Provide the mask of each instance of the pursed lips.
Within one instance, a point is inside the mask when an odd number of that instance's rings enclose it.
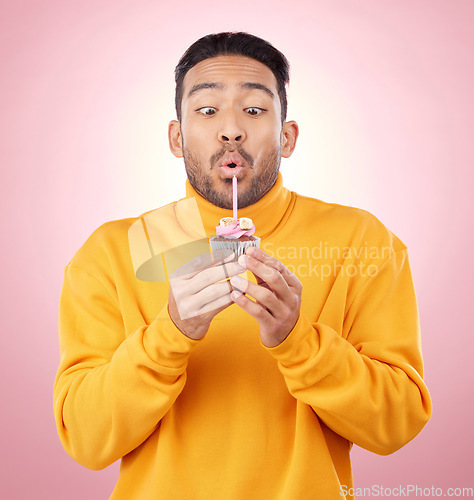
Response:
[[[217,165],[222,176],[227,179],[231,179],[233,177],[241,178],[243,172],[246,167],[246,161],[239,153],[235,152],[226,152],[223,156],[219,161]]]
[[[225,153],[223,157],[221,159],[219,163],[220,168],[221,167],[227,167],[232,168],[245,166],[244,163],[245,161],[240,154],[236,153]]]
[[[230,179],[235,176],[240,179],[248,168],[252,168],[254,163],[252,156],[242,149],[238,147],[235,149],[229,150],[227,147],[211,157],[211,168],[218,167],[220,174],[223,178]]]

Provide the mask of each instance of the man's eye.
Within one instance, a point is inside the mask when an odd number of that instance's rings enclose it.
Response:
[[[216,113],[216,109],[212,107],[204,107],[197,110],[202,114],[206,116],[210,116]]]
[[[249,115],[254,116],[261,114],[264,110],[260,108],[252,107],[248,108],[247,107],[245,111],[249,114]]]

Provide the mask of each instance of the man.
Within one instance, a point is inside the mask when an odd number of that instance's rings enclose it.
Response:
[[[95,231],[66,267],[60,310],[61,361],[55,384],[55,413],[60,440],[72,457],[87,467],[98,470],[122,458],[122,467],[112,499],[333,499],[351,496],[352,477],[349,453],[353,443],[382,455],[394,452],[418,434],[431,415],[430,397],[423,381],[416,300],[405,245],[373,216],[360,210],[303,197],[284,189],[279,171],[281,157],[291,156],[298,137],[298,124],[286,120],[287,61],[281,53],[265,41],[245,33],[222,33],[201,38],[187,50],[176,68],[176,106],[178,120],[170,122],[169,139],[172,154],[183,157],[187,174],[186,198],[141,217],[108,223]],[[252,218],[262,245],[236,260],[229,255],[178,260],[174,248],[196,248],[213,233],[221,218],[232,214],[232,176],[238,179],[239,216]],[[158,274],[151,273],[149,263],[159,263]],[[172,286],[156,275],[167,272]]]

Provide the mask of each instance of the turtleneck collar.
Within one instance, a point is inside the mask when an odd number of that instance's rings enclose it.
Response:
[[[283,187],[282,173],[278,173],[278,175],[275,185],[259,200],[255,204],[238,210],[238,217],[248,217],[252,219],[256,229],[255,235],[264,238],[271,234],[286,219],[285,215],[292,204],[293,197],[291,192]],[[186,180],[186,198],[193,198],[196,200],[201,217],[204,225],[204,229],[207,235],[214,235],[216,227],[222,217],[232,217],[232,210],[224,209],[218,207],[212,204],[195,191],[188,180]]]

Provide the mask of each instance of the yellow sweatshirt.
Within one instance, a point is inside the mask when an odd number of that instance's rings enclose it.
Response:
[[[74,459],[90,469],[101,469],[122,458],[120,475],[111,499],[242,500],[337,500],[353,486],[349,453],[353,443],[379,454],[391,454],[417,435],[431,416],[431,401],[423,380],[417,304],[405,245],[373,216],[364,211],[308,198],[284,189],[280,174],[275,187],[254,205],[238,211],[240,217],[252,217],[263,250],[279,259],[298,276],[303,285],[301,313],[295,328],[281,344],[270,349],[261,344],[257,322],[234,304],[215,317],[205,338],[195,342],[180,332],[171,321],[167,310],[168,282],[144,282],[135,277],[128,237],[129,229],[139,218],[108,222],[95,231],[67,265],[60,302],[60,363],[54,389],[56,426],[63,446]],[[186,183],[187,197],[196,199],[206,235],[213,234],[220,218],[232,214],[207,202]],[[192,217],[170,204],[175,223],[185,229]]]

